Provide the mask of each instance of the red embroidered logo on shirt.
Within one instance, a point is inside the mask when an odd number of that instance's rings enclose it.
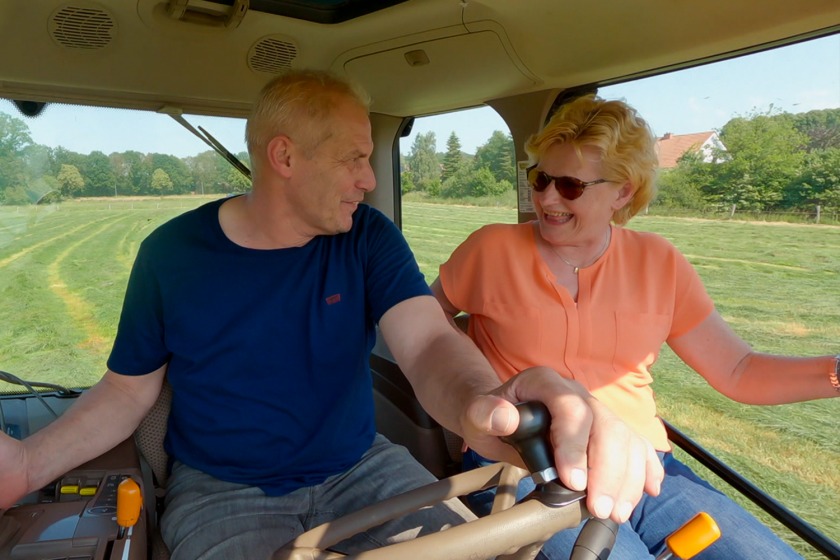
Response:
[[[326,298],[326,302],[330,305],[331,305],[340,301],[342,299],[341,298],[340,294],[336,294]]]

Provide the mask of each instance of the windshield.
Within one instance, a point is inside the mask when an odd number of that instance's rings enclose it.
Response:
[[[49,382],[71,387],[89,387],[102,377],[115,334],[128,277],[139,243],[158,225],[211,199],[249,190],[251,183],[220,156],[166,115],[124,110],[65,105],[49,106],[36,118],[25,118],[10,101],[0,101],[0,312],[0,369],[27,380]],[[202,126],[247,164],[243,120],[187,116],[192,125]],[[0,392],[19,392],[23,388],[0,381]]]

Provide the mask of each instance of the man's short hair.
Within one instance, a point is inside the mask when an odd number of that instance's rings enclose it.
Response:
[[[326,71],[308,70],[292,70],[267,83],[252,107],[246,126],[246,140],[251,161],[261,161],[271,140],[279,135],[286,135],[300,148],[306,157],[311,157],[317,147],[331,135],[330,123],[333,109],[342,100],[350,100],[368,112],[371,98],[361,87]]]

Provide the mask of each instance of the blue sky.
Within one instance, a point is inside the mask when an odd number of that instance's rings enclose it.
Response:
[[[840,107],[840,35],[829,37],[693,69],[601,89],[600,94],[607,98],[622,98],[638,109],[658,136],[668,132],[683,134],[719,129],[733,116],[768,110],[771,104],[778,109],[794,113],[818,109]],[[35,142],[53,147],[60,146],[84,154],[97,150],[107,153],[131,150],[172,154],[181,157],[192,156],[209,148],[167,116],[133,111],[96,109],[64,105],[48,106],[41,118],[25,119]],[[416,134],[435,130],[438,151],[444,151],[447,139],[453,129],[459,137],[464,151],[472,153],[496,130],[508,131],[504,121],[491,109],[487,107],[417,119],[411,136],[402,140],[401,151],[407,153]],[[204,126],[234,153],[244,150],[244,120],[186,116],[191,123]],[[21,117],[10,101],[0,100],[0,111]]]

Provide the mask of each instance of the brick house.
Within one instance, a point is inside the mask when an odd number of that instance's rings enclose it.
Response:
[[[700,150],[705,154],[704,161],[709,162],[713,161],[713,155],[712,148],[716,147],[725,150],[725,146],[721,142],[717,133],[712,131],[692,134],[678,135],[668,133],[657,139],[656,147],[659,158],[659,169],[666,169],[676,167],[678,159],[689,150],[695,151]]]

